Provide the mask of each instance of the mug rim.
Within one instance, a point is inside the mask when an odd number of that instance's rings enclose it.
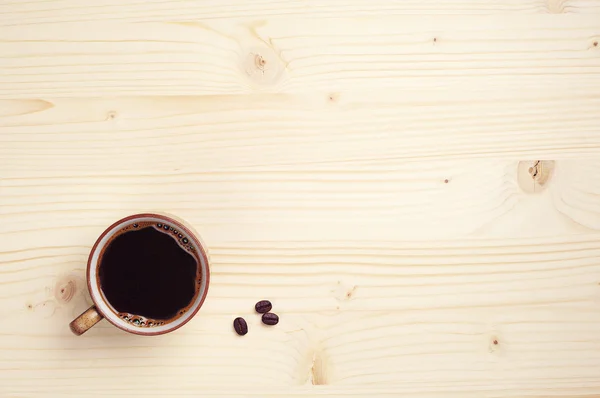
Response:
[[[98,237],[91,250],[88,258],[86,274],[88,289],[96,310],[110,323],[119,329],[129,333],[145,336],[152,336],[165,334],[177,330],[189,322],[198,312],[202,306],[207,296],[210,282],[210,267],[208,257],[203,243],[199,236],[187,227],[180,221],[170,216],[154,213],[140,213],[125,217],[115,222],[105,229]],[[139,218],[153,218],[165,222],[177,224],[178,228],[182,230],[196,241],[198,247],[197,251],[206,265],[206,275],[201,275],[205,282],[203,292],[198,303],[190,312],[186,319],[179,323],[171,322],[175,325],[167,329],[159,331],[148,331],[129,329],[111,319],[105,312],[98,303],[97,300],[101,300],[108,307],[112,307],[102,293],[97,283],[95,287],[92,286],[92,279],[91,275],[92,261],[98,247],[104,238],[119,225],[126,223]],[[96,263],[96,268],[98,267],[99,257]]]

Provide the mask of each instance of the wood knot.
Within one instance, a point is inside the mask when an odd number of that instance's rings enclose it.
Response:
[[[255,67],[264,72],[267,62],[263,56],[259,54],[256,54],[254,55],[255,59]]]
[[[262,47],[251,47],[242,62],[245,73],[254,83],[264,85],[274,84],[279,81],[285,67],[280,57],[275,53],[273,49],[266,46]]]
[[[351,301],[354,296],[358,288],[359,287],[355,285],[350,287],[347,285],[343,285],[339,280],[337,284],[331,291],[331,292],[336,299],[340,302]]]
[[[496,352],[500,350],[499,341],[498,337],[496,336],[492,336],[489,341],[489,345],[488,349],[490,353]]]
[[[57,302],[65,304],[69,302],[76,295],[77,291],[77,285],[75,281],[62,279],[57,282],[55,289],[55,297]]]
[[[107,117],[106,120],[112,120],[116,119],[117,115],[117,112],[115,111],[110,111],[107,113]]]
[[[324,356],[322,352],[315,352],[313,355],[312,365],[310,370],[309,377],[311,384],[316,385],[327,385],[329,377],[328,378],[327,365]]]
[[[555,167],[554,161],[548,160],[537,160],[533,161],[527,161],[519,162],[517,173],[517,178],[519,185],[524,192],[529,193],[538,193],[544,190],[552,175]]]
[[[346,292],[346,300],[351,300],[357,288],[357,286],[355,286]]]

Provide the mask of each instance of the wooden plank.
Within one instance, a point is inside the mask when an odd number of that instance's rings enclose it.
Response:
[[[273,386],[258,388],[254,387],[246,388],[242,392],[240,388],[230,389],[219,387],[180,387],[177,390],[176,396],[198,396],[200,390],[203,397],[211,398],[230,397],[237,398],[260,397],[275,398],[285,396],[297,398],[305,398],[319,396],[325,396],[335,398],[360,397],[389,398],[398,396],[398,388],[360,387],[353,386],[348,387],[320,386],[316,388],[305,388],[301,387],[291,388]],[[490,398],[510,397],[515,398],[546,398],[550,396],[556,396],[556,390],[546,389],[542,386],[537,391],[546,391],[538,393],[524,393],[517,390],[507,389],[500,392],[483,390],[474,392],[468,390],[439,392],[423,391],[411,388],[404,396],[422,398],[440,398],[444,397],[457,398],[475,398],[479,397]],[[42,391],[34,387],[9,397],[16,397],[33,395],[50,392],[59,395],[68,397],[79,396],[82,392],[71,389],[57,388],[47,389]],[[596,398],[597,395],[586,393],[594,390],[575,386],[561,389],[565,396],[572,398]],[[110,389],[110,397],[129,397],[135,393],[139,393],[139,388],[124,388],[116,390]],[[174,394],[173,388],[164,387],[145,392],[146,396],[156,396],[160,397]],[[104,397],[108,392],[104,389],[87,393],[91,397]]]
[[[507,14],[516,15],[542,13],[600,13],[600,0],[490,0],[486,1],[468,0],[459,1],[455,0],[435,1],[431,0],[411,1],[389,0],[333,0],[322,2],[314,0],[302,1],[258,1],[248,2],[240,0],[219,1],[215,0],[199,2],[191,0],[168,1],[154,0],[143,2],[131,0],[126,1],[102,0],[89,4],[82,3],[75,0],[33,1],[7,1],[0,2],[0,26],[12,26],[35,25],[47,22],[74,22],[111,21],[136,22],[190,20],[242,20],[250,18],[269,18],[277,16],[311,17],[324,18],[402,15],[410,14],[421,15],[432,15]]]
[[[0,234],[5,245],[13,250],[25,250],[36,246],[32,242],[43,242],[49,246],[63,246],[66,240],[80,246],[90,244],[115,218],[137,212],[157,210],[178,214],[198,227],[209,242],[233,241],[344,240],[387,240],[391,239],[422,240],[450,239],[459,236],[516,237],[529,238],[549,235],[586,233],[600,229],[599,209],[594,199],[598,192],[600,162],[596,161],[557,160],[555,173],[543,192],[530,194],[523,191],[515,161],[454,161],[390,162],[385,166],[344,165],[343,169],[326,170],[317,168],[262,169],[249,171],[205,172],[114,174],[93,174],[10,178],[7,170],[1,183],[2,197]]]
[[[185,396],[198,396],[200,390],[203,397],[211,398],[230,397],[237,398],[260,397],[275,398],[285,396],[297,398],[306,398],[318,396],[323,396],[335,398],[360,397],[389,398],[398,396],[398,388],[363,387],[351,386],[346,387],[326,386],[315,388],[294,387],[296,388],[271,386],[259,388],[255,387],[246,387],[243,391],[239,388],[179,386],[175,394],[173,388],[165,387],[156,388],[151,391],[144,391],[145,396],[160,397],[168,395]],[[561,389],[558,393],[555,389],[547,389],[540,385],[536,392],[523,392],[516,389],[505,389],[501,391],[489,391],[483,389],[475,392],[466,390],[438,392],[426,391],[416,388],[406,388],[405,396],[421,398],[441,398],[445,397],[458,398],[464,397],[471,398],[483,397],[490,398],[510,397],[515,398],[545,398],[562,393],[570,398],[597,398],[592,389],[575,385]],[[34,396],[43,393],[51,393],[68,397],[80,396],[81,392],[70,388],[55,388],[40,390],[34,386],[28,390],[24,390],[8,397]],[[119,389],[102,389],[85,393],[92,397],[101,397],[106,396],[108,390],[111,397],[129,397],[135,393],[140,393],[140,389],[135,387],[124,387]]]
[[[71,0],[56,1],[3,1],[0,5],[0,26],[34,25],[46,22],[110,21],[136,22],[190,20],[205,20],[225,19],[230,20],[252,18],[267,18],[276,16],[351,17],[377,16],[411,14],[451,14],[544,13],[558,9],[569,12],[591,11],[597,7],[597,1],[566,1],[570,6],[568,10],[555,5],[556,1],[530,0],[490,1],[483,2],[474,0],[462,1],[387,1],[379,0],[371,1],[359,0],[318,2],[314,1],[291,1],[245,2],[238,0],[194,2],[189,0],[168,2],[155,0],[146,2],[131,1],[116,2],[109,0],[102,0],[90,5]]]
[[[216,172],[270,169],[307,171],[326,168],[341,171],[349,161],[367,168],[391,161],[394,165],[440,159],[477,159],[487,157],[518,159],[566,159],[574,157],[597,158],[600,146],[600,127],[596,110],[600,108],[599,92],[594,85],[570,92],[558,91],[556,85],[520,93],[499,89],[397,91],[302,95],[263,94],[252,96],[137,98],[99,99],[4,100],[0,120],[0,165],[11,173],[4,176],[97,175],[103,173],[139,173]],[[451,177],[454,171],[438,168],[435,178],[438,182]]]
[[[319,92],[325,94],[361,91],[375,97],[379,90],[399,90],[492,88],[517,91],[532,90],[551,85],[557,89],[598,88],[600,80],[600,26],[597,15],[539,15],[519,16],[509,18],[488,16],[450,16],[426,17],[404,16],[329,20],[277,17],[234,24],[225,21],[127,24],[106,22],[42,24],[34,29],[24,26],[2,28],[0,39],[0,72],[1,98],[34,98],[139,95],[222,95],[258,92],[294,93]]]
[[[42,247],[18,252],[2,247],[1,307],[3,320],[0,356],[1,382],[13,392],[34,391],[58,391],[65,386],[120,393],[135,389],[143,394],[177,384],[184,392],[210,385],[215,393],[236,373],[236,385],[271,385],[277,388],[308,384],[344,387],[356,385],[396,386],[399,390],[432,396],[469,390],[495,396],[505,389],[527,389],[533,395],[599,392],[600,383],[596,369],[600,366],[600,315],[598,311],[600,256],[598,233],[571,237],[520,239],[486,239],[420,242],[313,242],[211,244],[213,267],[211,292],[202,313],[178,333],[151,339],[127,335],[104,323],[79,340],[72,337],[66,326],[69,319],[88,303],[82,284],[84,258],[89,247]],[[261,327],[251,305],[261,297],[271,297],[282,321],[276,328]],[[242,339],[231,331],[232,314],[247,316],[251,332]],[[56,284],[73,281],[73,297],[56,297]]]

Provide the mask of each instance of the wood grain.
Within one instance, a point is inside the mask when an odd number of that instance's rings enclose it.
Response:
[[[379,91],[401,90],[444,89],[457,91],[467,88],[492,88],[515,92],[530,91],[551,85],[554,89],[586,90],[597,93],[600,69],[600,36],[597,14],[564,16],[560,15],[494,16],[406,16],[331,20],[326,19],[277,17],[268,20],[251,19],[238,23],[223,21],[197,21],[129,24],[106,22],[46,23],[32,29],[26,26],[4,27],[0,40],[0,83],[3,87],[0,98],[18,98],[143,95],[226,95],[270,92],[279,93],[322,93],[323,97],[340,92],[361,92],[368,97]],[[256,64],[256,56],[263,57],[265,65]],[[340,27],[351,27],[348,32],[340,34]]]
[[[211,0],[200,2],[189,0],[166,1],[162,0],[116,2],[112,0],[100,0],[91,5],[72,0],[7,1],[0,3],[0,24],[5,26],[18,25],[35,25],[46,22],[103,21],[136,22],[184,20],[224,20],[228,21],[251,18],[267,18],[281,16],[333,18],[398,15],[472,15],[508,14],[512,15],[546,13],[560,14],[581,13],[598,13],[600,9],[600,1],[594,0],[489,0],[484,1],[470,0],[446,0],[442,1],[426,0],[415,1],[387,0],[331,0],[326,2],[293,0],[289,1],[276,0],[247,2],[240,0],[229,0],[223,1]]]
[[[55,276],[68,271],[74,280],[83,276],[82,264],[88,248],[46,248],[3,255],[3,327],[1,377],[16,390],[35,391],[33,385],[54,391],[80,380],[90,389],[101,389],[108,378],[115,384],[106,391],[157,390],[178,379],[182,387],[211,385],[236,373],[239,385],[268,385],[283,386],[311,383],[337,386],[376,384],[419,389],[418,385],[441,390],[473,390],[501,391],[506,386],[530,388],[543,380],[544,387],[568,393],[574,384],[588,392],[598,391],[597,368],[600,359],[599,264],[598,233],[567,238],[437,241],[431,243],[399,242],[316,242],[258,243],[221,247],[212,243],[213,277],[211,293],[201,314],[183,332],[151,339],[126,335],[105,324],[92,330],[86,338],[76,339],[63,329],[71,316],[88,303],[80,292],[66,304],[45,295],[54,288]],[[283,321],[275,328],[262,327],[257,316],[252,316],[252,303],[262,297],[275,297],[274,306]],[[248,318],[251,332],[243,339],[231,332],[231,315],[242,311]],[[47,327],[36,331],[34,324],[44,322]],[[22,295],[30,286],[38,289]]]
[[[347,397],[600,397],[600,44],[600,4],[597,0],[415,1],[140,1],[82,3],[72,0],[0,1],[0,397],[60,396]],[[168,212],[180,216],[200,232],[210,251],[212,270],[210,293],[199,315],[177,333],[151,338],[128,335],[103,322],[79,339],[69,334],[68,323],[91,304],[83,270],[93,242],[108,225],[123,216],[144,211]],[[265,327],[253,311],[255,301],[269,298],[282,321],[275,327]],[[251,332],[240,338],[231,329],[236,316],[245,316]],[[542,183],[527,170],[541,159],[550,168]]]
[[[555,87],[535,90],[521,95],[495,90],[466,92],[458,90],[384,93],[376,98],[351,93],[341,94],[332,102],[329,94],[303,96],[270,94],[254,95],[106,99],[4,100],[7,115],[0,120],[0,163],[22,176],[42,171],[48,175],[98,174],[98,170],[114,173],[130,170],[143,170],[148,174],[206,171],[225,172],[240,170],[306,170],[326,168],[343,172],[349,161],[377,169],[378,165],[409,168],[405,163],[439,159],[475,159],[487,157],[568,159],[575,156],[594,159],[600,150],[597,110],[600,106],[600,97],[596,88],[587,88],[585,93],[556,94]],[[438,166],[437,178],[442,181],[453,172]]]

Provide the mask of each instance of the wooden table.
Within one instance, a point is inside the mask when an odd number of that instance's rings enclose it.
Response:
[[[600,0],[303,0],[149,0],[143,1],[1,0],[0,11],[0,397],[51,396],[96,397],[116,396],[291,397],[423,397],[588,396],[600,391]],[[150,338],[129,335],[103,322],[82,337],[71,336],[67,323],[91,304],[85,283],[85,262],[96,237],[115,219],[145,210],[175,214],[195,226],[209,246],[213,282],[204,308],[186,327],[172,334]],[[263,327],[252,309],[255,301],[270,298],[282,321],[275,327]],[[246,316],[251,331],[243,338],[231,329],[235,316]]]

